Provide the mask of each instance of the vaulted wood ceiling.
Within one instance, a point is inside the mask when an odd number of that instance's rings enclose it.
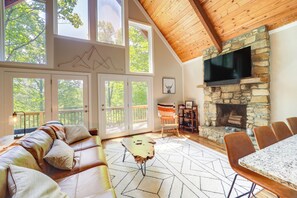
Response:
[[[204,19],[208,20],[214,31],[213,33],[218,36],[220,42],[226,41],[260,26],[265,25],[271,30],[297,20],[297,0],[138,0],[155,23],[181,60],[184,62],[202,55],[203,50],[216,44],[216,40],[210,36],[211,32],[205,26]],[[197,14],[197,4],[199,8],[198,12],[205,15],[204,18]]]

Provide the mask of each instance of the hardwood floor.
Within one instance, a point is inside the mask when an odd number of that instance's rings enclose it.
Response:
[[[185,131],[180,131],[180,135],[183,137],[185,137],[194,141],[207,147],[217,151],[221,153],[226,154],[225,146],[222,144],[220,144],[205,138],[198,135],[197,133],[193,133]],[[278,197],[268,191],[267,190],[263,190],[255,195],[258,198],[275,198]],[[116,142],[121,141],[122,138],[114,138],[116,139],[108,140],[103,140],[102,142],[104,148],[107,144],[111,144],[116,141]],[[157,133],[148,133],[144,134],[152,138],[159,138],[161,137],[160,133],[156,132]],[[166,133],[163,134],[167,135]],[[170,135],[170,133],[167,134]]]

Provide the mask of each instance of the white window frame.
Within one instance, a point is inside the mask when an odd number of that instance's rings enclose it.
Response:
[[[88,10],[89,20],[88,24],[89,28],[89,37],[88,39],[69,37],[71,36],[60,35],[58,34],[57,5],[57,0],[53,0],[53,5],[54,30],[53,30],[55,38],[59,38],[66,39],[74,41],[84,42],[94,44],[105,46],[120,48],[125,48],[127,39],[126,36],[127,35],[126,30],[127,24],[126,24],[128,1],[126,0],[121,0],[123,1],[122,10],[122,16],[123,38],[123,42],[121,45],[98,41],[97,38],[98,32],[97,34],[98,27],[98,23],[97,25],[98,20],[97,13],[97,2],[101,0],[85,0],[88,4]]]
[[[139,75],[143,75],[154,76],[154,62],[153,43],[153,30],[151,25],[146,23],[141,22],[130,19],[129,18],[127,30],[128,29],[129,29],[130,24],[134,26],[138,27],[147,31],[148,33],[149,51],[149,72],[131,72],[130,69],[130,56],[129,35],[128,38],[127,45],[126,52],[127,50],[126,61],[127,59],[126,66],[126,73],[128,74]],[[128,31],[129,33],[129,30]]]
[[[46,7],[45,14],[46,12],[46,32],[45,30],[46,38],[46,60],[47,60],[45,64],[24,63],[20,62],[5,61],[5,44],[4,46],[5,40],[4,19],[5,2],[4,0],[0,0],[0,66],[19,66],[24,68],[27,67],[33,68],[48,69],[54,68],[54,63],[53,56],[54,52],[53,48],[54,38],[52,33],[53,31],[53,20],[51,20],[53,15],[53,1],[46,1],[45,5]]]
[[[98,14],[97,16],[98,12],[97,8],[98,6],[98,1],[99,1],[101,0],[96,0],[96,9],[95,7],[96,11],[95,13],[96,19],[95,25],[96,29],[96,38],[95,38],[97,43],[101,43],[110,45],[114,46],[112,45],[119,46],[125,46],[126,42],[124,41],[126,40],[125,37],[126,33],[125,35],[125,25],[126,11],[125,6],[126,8],[126,0],[122,0],[123,4],[122,5],[122,40],[123,40],[122,44],[114,44],[106,42],[100,41],[98,39]]]
[[[88,38],[80,38],[69,36],[63,35],[59,35],[58,32],[58,22],[57,3],[58,0],[53,0],[54,9],[53,10],[54,28],[54,33],[55,37],[59,37],[74,40],[83,41],[87,41],[92,40],[91,37],[92,37],[91,34],[92,30],[91,29],[91,22],[92,20],[90,19],[92,11],[92,6],[93,1],[85,0],[88,4],[88,10],[87,8],[88,14]]]

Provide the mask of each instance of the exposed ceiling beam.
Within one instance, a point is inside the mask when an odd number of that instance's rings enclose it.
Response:
[[[222,50],[222,42],[220,38],[214,28],[210,20],[202,6],[200,4],[198,0],[189,0],[190,3],[199,19],[206,30],[206,31],[210,37],[215,46],[219,52],[219,54]]]

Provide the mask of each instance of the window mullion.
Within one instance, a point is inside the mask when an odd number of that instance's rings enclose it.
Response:
[[[97,0],[90,0],[88,1],[89,5],[89,28],[90,40],[95,42],[96,41],[97,33]]]
[[[5,2],[4,0],[0,0],[1,4],[0,2],[0,61],[4,61],[5,59],[5,48],[4,37],[5,33],[4,26],[4,16],[5,6],[4,2]]]

